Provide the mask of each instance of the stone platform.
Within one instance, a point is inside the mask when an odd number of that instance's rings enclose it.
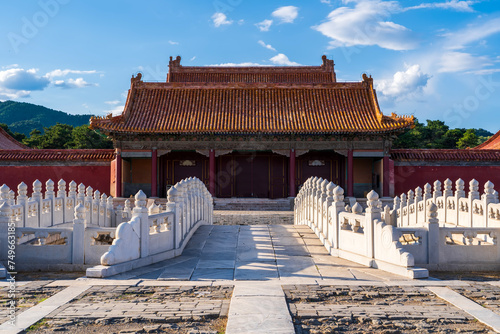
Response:
[[[217,211],[214,211],[213,218],[213,223],[216,225],[292,225],[294,222],[294,218],[293,211],[238,211],[221,210]]]
[[[3,323],[0,327],[0,333],[19,333],[36,323],[29,333],[51,333],[56,331],[76,333],[216,333],[223,330],[227,333],[325,333],[337,331],[348,333],[408,333],[412,332],[469,333],[500,332],[500,284],[499,280],[483,281],[440,280],[435,278],[412,280],[330,256],[308,226],[283,225],[232,226],[203,226],[196,232],[180,257],[105,279],[65,279],[67,274],[61,273],[43,280],[18,281],[18,309],[16,326],[7,323],[8,303],[1,304],[0,315]],[[4,281],[0,283],[1,300],[8,301],[8,282]]]
[[[293,198],[282,198],[278,199],[258,198],[214,198],[214,210],[244,211],[292,211],[294,202],[293,203]]]

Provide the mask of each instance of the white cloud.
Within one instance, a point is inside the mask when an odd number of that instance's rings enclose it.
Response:
[[[103,103],[110,105],[116,105],[120,103],[122,101],[116,100],[112,101],[106,101]]]
[[[50,80],[37,74],[38,69],[30,69],[26,70],[21,68],[10,68],[0,72],[0,98],[16,99],[19,98],[29,97],[32,91],[43,90],[50,84]]]
[[[418,9],[434,8],[441,9],[449,9],[458,11],[463,12],[474,12],[474,9],[470,6],[475,3],[475,1],[467,0],[466,1],[460,0],[451,0],[446,2],[436,3],[422,3],[422,4],[410,7],[404,9],[404,11]]]
[[[292,6],[283,6],[273,11],[271,15],[276,18],[282,23],[293,23],[293,21],[297,18],[298,14],[298,7]]]
[[[66,81],[64,80],[58,80],[54,81],[54,85],[57,87],[68,89],[77,88],[81,88],[91,86],[97,86],[97,84],[90,83],[86,82],[83,78],[79,77],[81,78],[73,79],[71,78]]]
[[[82,78],[63,80],[55,80],[55,78],[59,78],[67,76],[69,74],[94,74],[99,72],[92,70],[88,71],[65,69],[66,70],[59,69],[53,70],[42,76],[38,74],[39,69],[27,69],[19,68],[18,65],[9,65],[6,70],[0,71],[0,99],[4,98],[13,99],[24,98],[29,97],[32,91],[40,91],[46,89],[52,83],[55,87],[70,88],[80,88],[90,86],[97,86],[97,84],[88,83]]]
[[[328,21],[312,28],[334,40],[330,42],[330,48],[343,47],[349,47],[358,45],[365,46],[377,45],[383,48],[393,50],[408,50],[416,48],[417,42],[412,31],[403,26],[386,20],[392,13],[399,12],[400,8],[398,2],[394,1],[370,0],[372,1],[355,0],[344,0],[345,3],[355,2],[354,8],[346,7],[340,7],[332,11],[327,17]]]
[[[474,56],[468,53],[460,52],[447,52],[442,54],[439,63],[440,67],[438,71],[442,73],[454,72],[473,71],[478,71],[482,69],[487,66],[491,66],[492,64],[488,57],[484,56]]]
[[[269,44],[267,44],[261,40],[260,41],[259,39],[258,44],[267,49],[274,51],[276,51],[276,49]]]
[[[103,111],[103,112],[105,115],[112,114],[114,116],[120,115],[124,111],[125,105],[118,105],[114,107],[114,108]]]
[[[174,42],[176,41],[169,40],[168,43],[172,45],[179,45],[179,42]]]
[[[224,13],[219,12],[212,14],[212,17],[211,17],[215,26],[215,27],[219,27],[222,25],[229,25],[233,23],[233,21],[232,20],[228,20],[227,17]]]
[[[474,42],[479,41],[488,37],[495,34],[500,33],[500,18],[495,18],[486,21],[479,24],[471,25],[457,32],[448,34],[446,36],[448,39],[447,48],[456,50],[464,48],[465,46]]]
[[[273,23],[273,20],[266,19],[262,21],[256,24],[255,24],[259,29],[260,31],[264,32],[269,31],[270,28]]]
[[[281,53],[271,58],[270,59],[271,62],[276,65],[294,66],[301,65],[298,63],[290,61],[286,55]]]
[[[320,0],[321,3],[327,4],[331,4],[331,1],[329,0]]]
[[[84,71],[80,70],[73,70],[67,69],[63,70],[59,69],[57,69],[50,72],[46,73],[45,77],[52,79],[56,77],[63,77],[68,75],[69,74],[92,74],[99,73],[95,70]]]
[[[243,20],[245,19],[242,19],[238,20],[237,24],[238,22],[238,25],[243,25],[245,21]]]
[[[194,61],[196,58],[196,56],[192,56],[194,57],[190,58],[190,61]]]
[[[426,85],[431,77],[429,75],[422,72],[419,65],[416,64],[411,66],[406,65],[406,71],[399,71],[394,74],[392,79],[384,80],[380,80],[376,85],[377,91],[388,97],[396,98],[398,100],[419,94]]]

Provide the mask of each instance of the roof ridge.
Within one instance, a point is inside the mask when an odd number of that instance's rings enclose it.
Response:
[[[20,149],[29,149],[31,148],[26,145],[25,145],[18,141],[14,138],[5,130],[1,127],[0,128],[0,137],[3,137],[9,141]]]
[[[483,149],[483,147],[486,147],[495,142],[498,141],[498,145],[500,146],[500,129],[498,132],[493,135],[487,140],[483,143],[473,148],[474,149]]]

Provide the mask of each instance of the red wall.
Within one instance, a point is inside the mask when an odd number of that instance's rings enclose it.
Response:
[[[28,185],[28,196],[31,196],[32,190],[32,183],[37,179],[42,182],[43,186],[42,191],[45,191],[45,182],[49,179],[55,182],[55,191],[57,191],[57,182],[61,179],[66,180],[66,191],[69,187],[69,183],[73,180],[78,184],[83,183],[86,187],[91,186],[94,190],[98,190],[102,193],[110,194],[110,166],[0,166],[0,185],[5,184],[17,193],[17,186],[22,182]]]
[[[500,166],[394,166],[395,195],[406,193],[411,189],[413,190],[419,186],[423,189],[423,186],[427,183],[433,184],[434,180],[439,180],[442,184],[448,177],[453,183],[453,190],[455,190],[455,181],[460,178],[465,181],[465,191],[469,192],[469,180],[476,179],[479,183],[480,189],[480,193],[484,193],[484,185],[488,180],[494,183],[496,190],[500,189]]]

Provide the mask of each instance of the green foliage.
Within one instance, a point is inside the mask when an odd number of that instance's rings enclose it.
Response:
[[[458,140],[457,145],[458,148],[463,149],[468,148],[472,148],[478,145],[479,145],[479,138],[476,134],[474,129],[470,129],[465,132],[465,133],[463,137]]]
[[[79,149],[87,148],[98,149],[106,149],[113,148],[113,144],[111,140],[101,133],[100,132],[89,129],[88,125],[83,125],[74,128],[72,132],[72,148]]]
[[[7,124],[3,123],[0,123],[0,127],[4,129],[8,134],[21,143],[26,137],[27,136],[21,133],[15,132],[15,133],[10,130]]]
[[[102,134],[92,130],[86,125],[78,126],[76,128],[70,125],[57,123],[57,124],[47,128],[44,128],[44,133],[35,128],[30,134],[30,137],[23,140],[23,143],[33,148],[46,149],[102,149],[113,148],[112,141]]]
[[[483,129],[465,129],[461,128],[451,129],[442,121],[436,120],[427,120],[427,124],[420,123],[415,118],[415,127],[409,130],[405,133],[399,136],[393,143],[393,148],[403,148],[407,149],[411,148],[420,149],[446,149],[465,148],[469,147],[473,148],[486,140],[493,134]]]
[[[51,109],[41,106],[28,103],[23,103],[11,101],[6,101],[4,102],[0,102],[0,122],[7,124],[11,131],[21,133],[27,136],[33,129],[37,129],[43,131],[44,127],[50,127],[58,123],[71,125],[72,126],[79,126],[84,124],[88,124],[91,115],[73,115]]]

